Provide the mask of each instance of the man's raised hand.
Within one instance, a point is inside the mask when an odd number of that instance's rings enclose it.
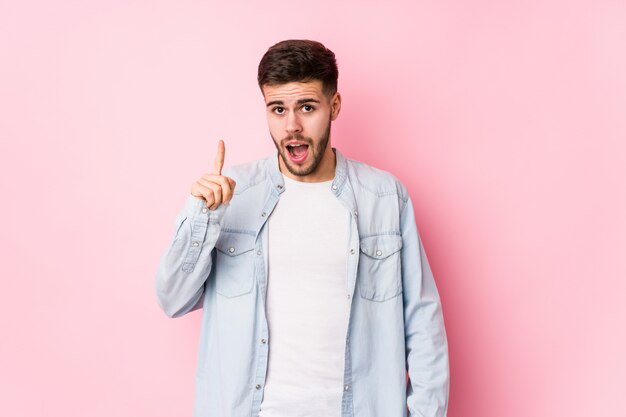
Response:
[[[235,181],[228,177],[222,176],[221,173],[224,163],[225,155],[225,146],[223,140],[219,140],[217,154],[214,161],[212,172],[206,173],[191,186],[191,194],[196,197],[205,199],[207,208],[213,210],[217,209],[222,204],[228,203],[232,199],[235,186]]]

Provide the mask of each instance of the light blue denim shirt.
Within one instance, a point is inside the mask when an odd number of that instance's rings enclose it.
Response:
[[[351,214],[345,292],[351,303],[348,331],[346,335],[342,417],[442,417],[446,415],[449,389],[449,369],[447,341],[439,295],[416,227],[412,203],[404,186],[390,174],[359,162],[346,159],[336,148],[336,173],[330,189]],[[207,210],[202,199],[191,196],[176,219],[174,238],[160,260],[156,280],[157,301],[169,317],[177,317],[202,307],[203,313],[196,383],[194,417],[252,417],[258,415],[263,395],[269,354],[272,344],[265,312],[268,266],[268,234],[267,221],[285,188],[276,153],[265,159],[225,169],[222,173],[236,180],[235,194],[229,205],[222,205],[216,210]]]

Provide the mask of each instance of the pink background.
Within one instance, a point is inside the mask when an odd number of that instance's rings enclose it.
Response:
[[[172,238],[174,217],[188,195],[191,182],[211,166],[218,138],[226,140],[226,165],[262,157],[272,151],[262,100],[255,80],[257,63],[269,45],[286,38],[316,38],[338,54],[343,107],[331,139],[347,155],[393,172],[408,186],[415,203],[417,220],[442,297],[451,353],[450,417],[626,416],[623,394],[626,371],[626,261],[626,4],[622,1],[327,1],[305,2],[108,1],[26,1],[0,2],[0,180],[1,190],[0,416],[190,416],[201,313],[171,320],[158,309],[154,293],[154,276],[159,256]]]

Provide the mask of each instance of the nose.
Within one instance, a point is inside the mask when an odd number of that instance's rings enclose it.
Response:
[[[290,112],[287,114],[286,121],[286,129],[287,133],[291,135],[295,133],[301,133],[302,131],[302,126],[300,122],[299,117],[296,112]]]

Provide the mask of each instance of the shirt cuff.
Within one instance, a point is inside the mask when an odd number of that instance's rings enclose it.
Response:
[[[203,198],[196,197],[190,194],[187,199],[184,210],[187,217],[199,220],[204,219],[212,223],[219,223],[223,217],[225,211],[228,206],[227,204],[221,204],[216,210],[211,210],[206,206],[206,202]]]

